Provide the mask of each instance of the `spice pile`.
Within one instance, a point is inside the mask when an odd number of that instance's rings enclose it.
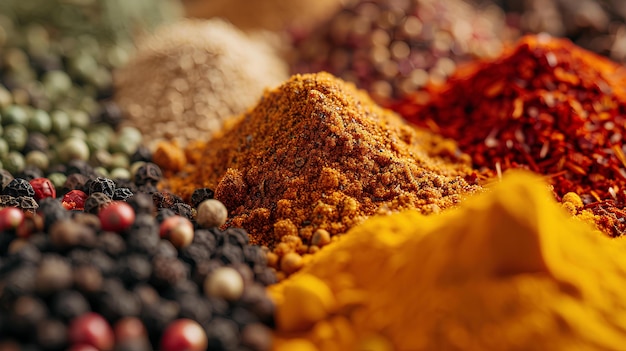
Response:
[[[320,252],[303,270],[269,289],[277,304],[276,320],[278,331],[275,350],[325,350],[565,350],[619,350],[626,342],[622,317],[626,311],[626,305],[621,294],[626,268],[623,252],[626,242],[599,235],[586,225],[567,217],[551,197],[546,186],[538,177],[525,174],[510,174],[489,192],[468,200],[458,208],[437,216],[424,217],[413,211],[384,217],[372,218]]]
[[[304,38],[294,37],[295,50],[291,59],[292,73],[327,71],[368,90],[374,99],[380,103],[404,97],[408,93],[421,88],[429,82],[442,82],[454,71],[458,62],[466,61],[474,57],[494,57],[500,53],[504,31],[503,14],[495,7],[479,10],[462,0],[437,1],[432,0],[387,1],[383,0],[362,0],[348,2],[341,11]]]
[[[469,153],[475,166],[484,175],[492,177],[509,168],[525,168],[549,177],[558,199],[570,191],[578,194],[586,208],[594,213],[599,227],[612,236],[622,235],[626,230],[622,209],[626,203],[626,145],[623,141],[626,134],[626,68],[576,46],[566,39],[555,39],[546,35],[526,37],[496,60],[472,64],[459,71],[443,86],[431,86],[432,100],[424,105],[409,98],[393,107],[401,114],[410,120],[456,140],[463,151]]]
[[[415,208],[425,213],[435,213],[458,203],[466,193],[478,190],[477,186],[469,184],[464,178],[471,178],[472,171],[454,143],[408,125],[397,115],[374,104],[366,93],[327,73],[294,76],[278,88],[267,92],[257,105],[242,116],[239,122],[221,136],[210,141],[191,144],[186,151],[188,165],[179,173],[168,176],[166,187],[188,200],[194,188],[205,187],[215,189],[215,197],[226,205],[230,213],[229,225],[243,227],[251,233],[251,242],[268,246],[275,251],[270,257],[270,263],[288,274],[298,269],[302,263],[298,254],[312,253],[330,241],[330,237],[342,233],[373,213]],[[172,145],[165,145],[154,154],[162,154],[161,149],[172,149]]]
[[[55,188],[47,178],[37,178],[29,182],[3,173],[2,206],[15,206],[10,201],[28,199],[39,204],[25,213],[13,207],[0,209],[0,349],[83,350],[144,350],[232,350],[269,350],[271,343],[270,329],[273,325],[273,306],[263,287],[276,281],[273,269],[267,267],[265,254],[260,247],[248,245],[247,233],[243,229],[230,228],[223,231],[216,228],[226,220],[224,207],[205,189],[198,189],[194,197],[198,203],[194,209],[172,194],[155,192],[162,173],[155,164],[147,163],[138,169],[133,182],[87,177],[94,172],[85,164],[81,172],[68,174],[68,180],[57,196]]]
[[[586,49],[609,57],[617,62],[626,63],[626,2],[619,0],[578,0],[574,1],[566,0],[480,0],[479,3],[494,3],[502,7],[506,13],[507,23],[510,27],[523,33],[546,33],[556,36],[569,38],[578,45]]]
[[[227,119],[243,112],[261,96],[265,88],[275,86],[287,78],[287,67],[267,43],[252,38],[228,23],[218,19],[206,21],[186,20],[159,28],[153,35],[139,42],[137,52],[128,64],[116,73],[116,99],[125,114],[125,124],[140,129],[152,148],[158,140],[172,138],[184,145],[190,140],[206,140],[220,130]]]
[[[235,0],[182,0],[187,15],[191,17],[208,18],[220,17],[225,19],[237,27],[246,30],[256,30],[263,29],[275,31],[281,31],[287,28],[306,31],[316,24],[333,14],[345,0],[301,0],[297,1],[287,0],[267,0],[261,1]]]
[[[113,102],[106,100],[112,93],[111,69],[123,63],[128,52],[122,45],[100,43],[92,36],[83,36],[78,38],[58,36],[56,29],[48,29],[35,24],[21,27],[19,18],[14,19],[0,16],[0,32],[7,34],[4,41],[0,40],[0,113],[1,117],[0,156],[0,166],[19,177],[29,179],[46,175],[59,187],[65,182],[65,174],[71,160],[88,161],[99,175],[128,179],[132,177],[132,170],[139,166],[133,162],[149,159],[149,151],[142,147],[142,134],[134,128],[116,128],[122,117],[119,109]]]

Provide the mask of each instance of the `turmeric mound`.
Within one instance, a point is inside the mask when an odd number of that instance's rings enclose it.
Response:
[[[277,304],[277,350],[572,350],[619,350],[626,344],[626,303],[622,297],[623,282],[626,277],[625,241],[601,236],[585,223],[571,218],[554,200],[545,184],[536,176],[513,172],[489,192],[467,200],[460,207],[437,216],[425,217],[415,211],[372,218],[320,251],[302,270],[269,289]]]

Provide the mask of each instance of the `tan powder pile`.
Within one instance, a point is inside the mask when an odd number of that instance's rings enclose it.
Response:
[[[154,34],[138,43],[138,51],[129,64],[115,74],[116,99],[127,117],[126,124],[140,129],[147,141],[153,145],[155,141],[175,135],[175,139],[183,146],[190,140],[199,139],[205,140],[221,129],[227,119],[243,112],[261,96],[265,88],[277,85],[287,78],[287,68],[272,47],[267,43],[253,39],[222,20],[215,19],[209,21],[187,20],[159,28]]]
[[[314,233],[319,229],[331,235],[343,233],[366,217],[380,211],[392,211],[408,208],[418,208],[423,213],[435,213],[458,203],[466,193],[475,191],[479,188],[464,180],[473,172],[454,143],[408,125],[396,114],[373,103],[366,93],[327,73],[295,75],[279,88],[267,92],[256,107],[247,112],[232,129],[206,143],[193,144],[187,148],[188,165],[182,172],[168,178],[169,189],[188,198],[195,189],[201,187],[215,188],[215,197],[228,206],[230,217],[228,224],[245,228],[250,233],[252,242],[269,246],[280,257],[293,250],[301,254],[315,251],[319,245]]]

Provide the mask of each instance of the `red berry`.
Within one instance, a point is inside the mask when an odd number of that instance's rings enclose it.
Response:
[[[56,190],[54,186],[51,181],[47,178],[35,178],[30,181],[30,183],[33,188],[35,192],[34,197],[36,201],[40,201],[42,199],[50,197],[52,198],[56,198]]]
[[[175,247],[180,248],[186,247],[192,243],[194,236],[194,228],[192,223],[186,218],[181,216],[176,215],[167,218],[160,224],[160,236],[170,241]]]
[[[0,210],[0,231],[4,231],[13,230],[17,228],[22,222],[24,218],[24,212],[20,209],[13,207],[8,207]]]
[[[106,320],[100,315],[96,313],[90,312],[73,319],[70,323],[68,331],[68,337],[70,344],[75,345],[85,344],[90,345],[101,351],[108,351],[113,349],[115,343],[113,330]]]
[[[160,346],[160,351],[177,351],[181,350],[196,351],[203,351],[207,349],[208,345],[208,341],[207,336],[203,328],[196,322],[190,319],[179,319],[174,321],[167,327],[162,336]]]
[[[116,322],[114,326],[114,331],[116,342],[119,344],[131,340],[142,339],[146,337],[147,333],[146,329],[144,325],[140,319],[136,317],[125,317]]]
[[[71,210],[84,210],[84,204],[88,196],[87,194],[80,190],[72,190],[65,195],[62,200],[62,204],[66,209]]]
[[[121,201],[114,201],[107,206],[100,210],[98,214],[101,224],[102,229],[106,231],[121,232],[129,228],[133,223],[135,219],[135,213],[133,208],[125,202]]]

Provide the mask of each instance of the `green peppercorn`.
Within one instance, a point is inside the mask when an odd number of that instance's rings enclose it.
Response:
[[[7,142],[2,138],[0,138],[0,159],[5,157],[8,155],[9,151],[9,146]]]
[[[59,97],[68,93],[72,86],[72,81],[68,74],[65,72],[57,70],[53,70],[45,73],[42,78],[42,82],[44,85],[45,90],[48,96],[53,99],[59,98]]]
[[[66,131],[70,128],[70,120],[69,116],[65,111],[57,110],[52,112],[50,116],[52,124],[52,132],[58,135],[60,135]]]
[[[50,179],[54,186],[58,189],[62,188],[66,181],[67,180],[67,176],[63,174],[58,172],[56,172],[48,174],[47,178]]]
[[[98,63],[94,57],[90,55],[83,51],[73,57],[69,61],[68,68],[68,72],[73,76],[82,79],[87,79],[97,71],[98,67]]]
[[[89,115],[84,111],[78,110],[74,110],[69,112],[69,115],[72,127],[75,127],[83,129],[87,129],[89,125],[91,122]]]
[[[12,97],[9,91],[4,87],[0,85],[0,108],[4,109],[10,106],[12,102]]]
[[[34,111],[28,122],[27,127],[29,131],[34,132],[40,132],[44,134],[48,134],[52,128],[52,124],[50,116],[46,111],[38,109]]]
[[[62,135],[64,139],[71,138],[77,138],[82,140],[86,140],[87,139],[87,135],[84,129],[77,127],[73,127],[68,130]]]
[[[7,141],[8,145],[11,150],[19,151],[23,149],[27,141],[28,136],[28,132],[26,128],[22,125],[16,124],[12,124],[5,127],[3,138]]]
[[[112,161],[112,156],[107,150],[103,149],[95,149],[97,150],[91,152],[90,163],[91,165],[95,167],[99,167],[110,168],[110,165]]]
[[[97,131],[92,131],[87,134],[86,141],[91,151],[94,152],[98,150],[107,150],[109,147],[109,136],[103,132]]]
[[[115,179],[122,179],[126,180],[131,179],[131,175],[128,169],[122,168],[113,168],[109,173],[110,178]]]
[[[112,154],[112,160],[111,158],[110,168],[128,168],[130,163],[129,162],[129,157],[126,155],[122,153],[118,152]]]
[[[28,120],[28,115],[26,111],[22,106],[12,105],[5,109],[2,115],[2,124],[6,126],[12,124],[25,125]]]
[[[26,154],[25,159],[26,165],[31,165],[36,167],[44,171],[49,167],[49,159],[47,154],[41,151],[37,150],[33,150]]]
[[[103,167],[95,167],[94,170],[97,173],[101,176],[104,177],[110,178],[109,173],[107,169]]]
[[[73,137],[69,137],[62,143],[57,151],[59,158],[62,162],[68,162],[75,159],[86,161],[88,160],[90,155],[88,146],[85,141],[79,138]]]
[[[16,151],[10,151],[7,156],[1,159],[4,168],[11,173],[15,174],[23,170],[25,166],[25,161],[23,156],[20,152]]]

